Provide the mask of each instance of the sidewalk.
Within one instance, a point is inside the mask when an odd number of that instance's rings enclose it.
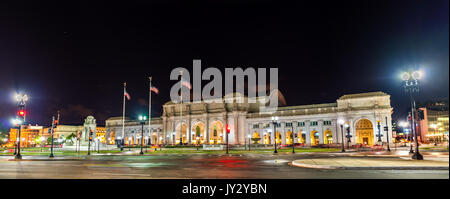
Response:
[[[449,170],[449,162],[428,160],[416,160],[397,158],[318,158],[316,159],[309,159],[295,160],[290,164],[293,166],[308,168],[323,169],[333,169],[374,170]]]

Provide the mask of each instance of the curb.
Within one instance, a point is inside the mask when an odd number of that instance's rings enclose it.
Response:
[[[321,169],[336,170],[340,169],[341,170],[449,170],[449,167],[435,166],[412,166],[392,167],[350,167],[338,166],[320,165],[316,165],[300,163],[296,163],[295,161],[292,161],[290,165],[293,166],[305,168]]]

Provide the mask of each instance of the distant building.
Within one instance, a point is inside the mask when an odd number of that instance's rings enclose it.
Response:
[[[423,120],[419,121],[418,131],[422,142],[427,143],[440,143],[445,141],[448,139],[449,125],[449,117],[448,102],[442,101],[438,101],[436,102],[429,103],[418,109],[423,111],[424,115]]]
[[[35,125],[36,126],[28,125],[23,125],[21,131],[21,141],[20,146],[23,147],[32,147],[36,145],[37,144],[35,139],[40,135],[42,135],[43,131],[43,126],[39,126]],[[9,142],[12,143],[16,142],[18,138],[18,128],[11,128],[9,134]]]
[[[391,120],[392,108],[390,102],[390,95],[382,92],[363,93],[344,95],[332,103],[308,105],[279,107],[275,114],[270,114],[260,111],[260,107],[269,102],[268,98],[260,97],[255,98],[257,103],[248,103],[248,97],[238,93],[228,94],[217,102],[213,103],[199,102],[188,102],[183,104],[168,102],[163,105],[163,113],[161,117],[152,118],[151,127],[149,132],[148,121],[144,127],[144,133],[141,137],[141,126],[139,121],[126,118],[123,132],[122,117],[113,117],[106,120],[106,138],[123,138],[126,144],[139,144],[142,136],[145,143],[157,144],[222,144],[226,142],[226,126],[230,125],[229,143],[235,145],[244,145],[250,137],[254,144],[292,144],[293,142],[308,146],[337,144],[342,142],[342,136],[341,129],[338,123],[340,119],[344,120],[349,126],[351,138],[351,144],[358,144],[371,146],[377,144],[382,144],[378,140],[378,135],[381,134],[381,142],[392,141],[392,124]],[[272,115],[279,117],[275,132],[271,119]],[[244,103],[236,103],[236,99],[243,99]],[[224,99],[233,98],[233,102],[229,103]],[[390,135],[387,141],[386,135]]]

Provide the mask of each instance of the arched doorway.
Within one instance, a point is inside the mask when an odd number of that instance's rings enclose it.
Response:
[[[311,139],[310,137],[311,141],[311,146],[314,146],[319,144],[319,132],[318,132],[314,130],[314,132],[313,130],[310,134]]]
[[[269,133],[264,133],[263,140],[263,144],[271,144],[271,137]]]
[[[259,144],[261,143],[261,139],[259,133],[255,131],[252,136],[251,141],[252,144]]]
[[[356,143],[358,144],[362,144],[370,146],[374,145],[373,144],[374,137],[373,130],[373,125],[371,121],[367,119],[362,119],[358,121],[355,126],[356,132]]]
[[[290,145],[293,144],[293,138],[294,140],[293,136],[293,133],[290,131],[289,130],[286,134],[286,144]]]
[[[327,129],[324,133],[324,144],[331,144],[333,143],[333,139],[331,130]]]
[[[152,139],[150,143],[149,144],[153,145],[157,145],[158,141],[157,133],[152,133]]]
[[[300,131],[296,134],[298,135],[297,139],[297,143],[306,144],[306,132],[302,131]]]
[[[182,124],[180,128],[180,125],[177,130],[177,133],[175,142],[176,144],[180,144],[180,140],[182,144],[186,144],[188,140],[187,133],[187,128],[186,124]],[[181,135],[181,139],[180,137]]]
[[[216,121],[212,123],[210,127],[210,144],[219,144],[223,143],[223,125],[220,121]]]
[[[276,133],[276,137],[274,138],[276,138],[276,142],[277,144],[281,144],[282,138],[281,133],[277,131]]]
[[[195,144],[204,144],[206,143],[205,126],[202,122],[197,122],[192,128],[192,132],[194,132],[194,134],[192,136],[192,143]]]

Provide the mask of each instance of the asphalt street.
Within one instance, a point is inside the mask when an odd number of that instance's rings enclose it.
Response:
[[[0,179],[40,179],[44,178],[55,179],[132,179],[140,178],[171,179],[235,178],[242,179],[366,179],[449,179],[449,170],[326,170],[294,167],[289,165],[290,161],[306,158],[316,158],[339,157],[338,153],[311,154],[307,153],[300,154],[279,154],[275,155],[269,154],[223,155],[192,154],[148,155],[143,156],[133,155],[97,155],[77,157],[73,156],[57,157],[51,161],[45,156],[26,156],[20,161],[14,161],[13,156],[0,156]]]

